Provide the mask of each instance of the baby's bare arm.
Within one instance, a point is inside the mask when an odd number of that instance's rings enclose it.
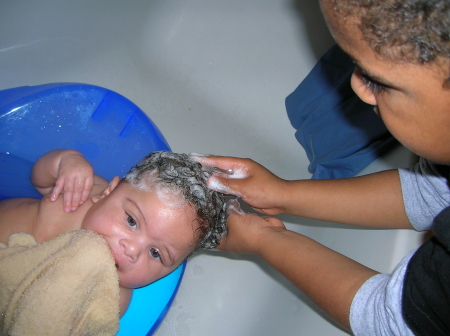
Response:
[[[44,155],[35,163],[32,173],[32,183],[44,197],[42,200],[32,199],[13,199],[0,202],[0,241],[6,244],[10,234],[21,232],[32,234],[38,241],[44,241],[51,238],[57,234],[66,232],[77,228],[83,214],[89,206],[84,200],[95,194],[101,194],[108,184],[106,180],[99,176],[94,174],[91,166],[79,152],[71,150],[54,150]],[[72,210],[78,208],[83,201],[87,205],[81,211],[74,214]],[[79,193],[75,186],[83,184],[83,190]],[[69,212],[73,215],[67,217],[63,215]],[[58,198],[60,192],[64,194],[63,198]],[[79,199],[73,196],[78,193]],[[81,197],[84,192],[87,196]]]
[[[103,178],[96,176],[90,163],[84,158],[82,154],[74,150],[57,149],[47,153],[40,158],[35,164],[32,171],[32,183],[43,196],[51,193],[51,200],[55,201],[58,197],[60,193],[63,193],[64,203],[64,211],[68,212],[76,210],[82,204],[87,200],[91,193],[95,184],[101,184],[103,188],[107,183]]]

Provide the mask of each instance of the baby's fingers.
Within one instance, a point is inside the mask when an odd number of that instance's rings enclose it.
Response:
[[[91,176],[84,181],[84,186],[80,200],[80,205],[84,203],[89,197],[91,191],[93,187],[93,179]]]
[[[63,186],[62,190],[63,194],[63,208],[65,212],[69,212],[75,210],[78,206],[80,201],[82,190],[81,181],[76,179],[63,179]],[[59,186],[59,181],[58,179],[56,186]]]
[[[61,193],[63,189],[64,185],[64,180],[60,179],[58,179],[55,184],[55,185],[52,190],[51,197],[51,201],[56,201],[56,200]]]
[[[74,194],[75,186],[74,184],[77,183],[73,180],[70,180],[65,183],[63,191],[63,208],[65,212],[69,212],[72,210],[74,210],[73,203]]]
[[[88,198],[93,185],[93,179],[89,178],[79,179],[81,178],[76,178],[66,185],[68,186],[64,188],[64,210],[67,212],[76,210],[79,206],[85,202]]]
[[[73,190],[71,202],[71,211],[72,211],[76,210],[81,203],[82,196],[84,191],[84,180],[76,179],[75,180],[73,186]]]

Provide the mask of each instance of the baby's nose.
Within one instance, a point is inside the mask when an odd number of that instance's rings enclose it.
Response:
[[[123,239],[122,244],[124,247],[124,254],[129,258],[130,262],[134,263],[138,261],[139,258],[142,250],[142,248],[138,242],[124,240]]]

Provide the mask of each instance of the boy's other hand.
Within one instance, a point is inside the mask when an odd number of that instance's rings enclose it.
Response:
[[[228,225],[227,234],[223,237],[221,242],[217,249],[218,250],[241,254],[254,254],[259,255],[261,249],[264,249],[265,242],[270,241],[272,235],[278,232],[287,231],[284,225],[279,219],[271,217],[261,217],[255,214],[246,213],[241,209],[237,200],[230,200],[228,203]]]

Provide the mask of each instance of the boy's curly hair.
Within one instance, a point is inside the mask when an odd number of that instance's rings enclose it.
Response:
[[[360,21],[359,27],[365,39],[373,50],[382,56],[394,61],[405,61],[420,64],[425,64],[445,60],[444,66],[450,69],[450,1],[446,0],[332,0],[335,12],[343,14],[347,17],[358,17]],[[450,75],[444,83],[444,87],[450,87]]]
[[[184,199],[196,210],[199,225],[198,230],[198,245],[195,250],[204,249],[212,249],[219,245],[221,238],[226,232],[226,204],[223,194],[217,192],[210,189],[206,186],[206,180],[212,173],[212,169],[203,167],[201,164],[191,159],[185,154],[181,154],[165,151],[153,152],[144,158],[126,174],[122,180],[136,186],[146,188],[148,182],[154,182],[182,194]]]

